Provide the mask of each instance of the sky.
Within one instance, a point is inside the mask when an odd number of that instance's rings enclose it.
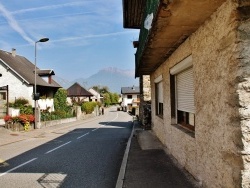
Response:
[[[45,37],[49,38],[48,42],[40,43],[36,43],[37,50],[36,63],[40,69],[53,69],[57,77],[70,81],[80,78],[86,78],[98,72],[99,70],[110,67],[116,67],[123,70],[135,70],[134,55],[136,51],[133,47],[132,42],[138,40],[139,30],[123,28],[123,21],[122,0],[41,0],[0,0],[0,49],[6,51],[11,52],[12,48],[15,48],[17,54],[25,57],[33,63],[35,62],[35,42]]]

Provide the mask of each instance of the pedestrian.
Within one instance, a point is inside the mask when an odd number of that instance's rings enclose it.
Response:
[[[102,107],[102,115],[104,115],[104,107]]]

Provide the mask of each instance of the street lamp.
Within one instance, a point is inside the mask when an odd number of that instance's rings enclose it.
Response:
[[[37,72],[36,59],[37,51],[36,47],[37,43],[42,42],[46,42],[50,39],[48,38],[43,38],[35,42],[35,76],[34,91],[34,96],[33,94],[34,102],[34,106],[35,110],[34,108],[35,114],[35,128],[41,128],[40,127],[40,126],[38,127],[37,122],[37,100],[39,100],[39,93],[37,93]]]

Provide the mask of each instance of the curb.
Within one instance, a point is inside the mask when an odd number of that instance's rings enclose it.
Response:
[[[121,166],[117,180],[116,185],[116,187],[114,188],[122,188],[123,186],[125,175],[126,168],[127,164],[128,156],[130,148],[131,142],[134,132],[134,128],[135,124],[133,120],[133,125],[130,137],[129,138],[126,148],[123,158]]]

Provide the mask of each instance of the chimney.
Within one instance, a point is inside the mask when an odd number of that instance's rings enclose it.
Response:
[[[51,84],[52,82],[52,76],[50,74],[48,78],[48,83]]]
[[[16,49],[14,48],[12,48],[12,56],[15,57],[16,55]]]

